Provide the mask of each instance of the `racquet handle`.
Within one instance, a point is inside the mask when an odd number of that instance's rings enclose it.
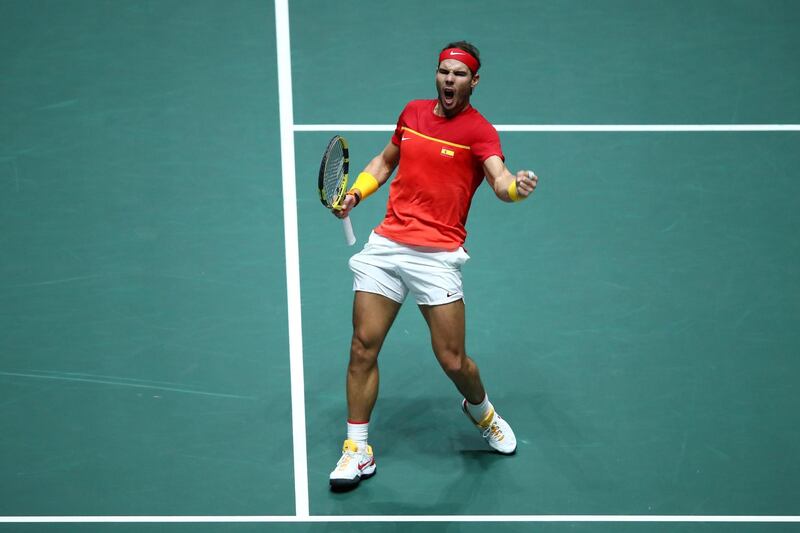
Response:
[[[353,231],[352,224],[348,216],[342,219],[343,228],[348,246],[352,246],[356,243],[356,238]]]

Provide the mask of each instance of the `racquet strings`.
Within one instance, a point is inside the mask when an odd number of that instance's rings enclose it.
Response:
[[[338,140],[330,146],[324,162],[323,179],[323,190],[329,207],[335,207],[340,204],[343,194],[343,188],[345,185],[343,181],[343,176],[344,154],[342,145]]]

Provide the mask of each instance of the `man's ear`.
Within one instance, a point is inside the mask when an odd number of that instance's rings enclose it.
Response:
[[[472,79],[471,82],[471,88],[473,88],[473,90],[478,83],[480,78],[480,76],[479,74],[475,74]]]

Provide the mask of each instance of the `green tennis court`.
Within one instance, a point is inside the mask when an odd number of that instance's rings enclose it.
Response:
[[[178,1],[0,0],[0,531],[416,531],[789,532],[800,528],[800,446],[798,377],[800,369],[800,79],[800,4],[789,0],[444,2]],[[320,204],[315,190],[319,156],[333,133],[345,134],[351,146],[351,168],[358,170],[386,144],[398,113],[410,98],[433,98],[435,57],[444,43],[463,38],[480,47],[483,65],[473,104],[498,127],[510,169],[535,168],[541,182],[532,201],[503,205],[483,186],[474,199],[467,230],[471,259],[464,268],[468,351],[479,363],[491,397],[514,427],[520,445],[514,458],[492,455],[458,409],[459,396],[433,358],[424,321],[413,305],[404,306],[381,353],[381,392],[369,432],[380,473],[350,494],[330,493],[327,478],[339,455],[346,413],[344,393],[352,294],[342,227]],[[384,214],[387,191],[382,188],[352,214],[359,247]]]

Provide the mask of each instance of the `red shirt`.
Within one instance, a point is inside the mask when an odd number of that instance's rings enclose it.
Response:
[[[489,156],[496,155],[504,159],[497,131],[481,114],[470,105],[453,118],[439,117],[433,113],[438,100],[416,100],[409,103],[401,113],[391,142],[400,148],[400,157],[397,175],[391,182],[385,218],[375,230],[378,234],[400,243],[454,251],[464,243],[466,236],[465,224],[473,196],[484,178],[483,163]]]

